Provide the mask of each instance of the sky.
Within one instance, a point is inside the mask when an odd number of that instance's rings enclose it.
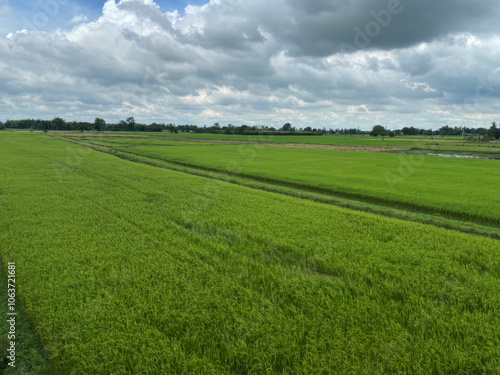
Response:
[[[112,123],[133,116],[137,122],[209,125],[215,123],[278,126],[288,122],[297,127],[370,129],[378,123],[391,129],[411,126],[436,129],[443,126],[489,127],[492,121],[500,121],[500,2],[496,0],[193,0],[86,0],[0,0],[0,120],[30,118],[50,119],[58,115],[69,121],[92,121],[98,116]]]

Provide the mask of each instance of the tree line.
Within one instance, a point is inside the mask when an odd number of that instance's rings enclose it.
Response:
[[[103,118],[96,118],[93,123],[87,122],[67,121],[59,117],[56,117],[51,120],[32,119],[12,120],[8,120],[4,123],[0,122],[0,130],[9,129],[52,131],[116,131],[139,132],[164,132],[178,133],[187,132],[202,133],[225,134],[254,134],[256,135],[264,133],[273,134],[286,134],[291,135],[295,134],[308,135],[326,134],[328,132],[325,128],[321,129],[297,129],[288,122],[279,128],[257,125],[252,126],[248,125],[235,126],[231,124],[222,127],[218,122],[211,126],[205,126],[201,127],[189,124],[181,125],[158,123],[144,124],[136,122],[134,117],[130,117],[117,123],[107,123]]]
[[[197,133],[222,134],[259,135],[321,135],[325,134],[360,135],[369,135],[374,137],[415,136],[462,136],[476,139],[476,137],[484,140],[500,138],[500,130],[495,121],[490,128],[452,127],[447,125],[435,130],[419,128],[412,126],[394,130],[390,130],[381,125],[375,125],[371,131],[364,131],[357,128],[341,128],[332,129],[307,127],[303,128],[297,128],[288,123],[278,128],[261,125],[243,125],[237,126],[230,124],[222,126],[217,122],[210,126],[200,126],[187,124],[181,125],[159,123],[143,124],[136,122],[134,117],[130,117],[117,123],[107,123],[103,118],[95,118],[94,122],[87,122],[67,121],[59,117],[55,117],[51,120],[32,119],[8,120],[4,123],[0,122],[0,130],[9,129],[16,129],[50,131],[98,131],[157,132],[184,133],[186,132]]]
[[[384,137],[405,136],[462,136],[465,138],[484,138],[499,139],[500,135],[496,122],[493,122],[491,128],[486,128],[482,127],[478,128],[466,127],[451,127],[447,125],[435,130],[431,129],[423,129],[412,127],[403,127],[402,129],[390,130],[380,125],[375,125],[372,130],[368,134],[371,136],[376,137],[380,136]]]

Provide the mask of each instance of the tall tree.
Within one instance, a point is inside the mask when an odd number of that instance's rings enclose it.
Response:
[[[54,117],[51,122],[51,129],[54,130],[65,130],[66,124],[65,120],[59,117]]]
[[[381,125],[375,125],[370,133],[370,136],[376,137],[379,136],[384,136],[386,132],[386,129]]]
[[[492,125],[489,130],[488,133],[489,136],[494,139],[500,139],[500,127],[499,129],[495,121],[494,123],[493,121]]]
[[[132,131],[134,130],[135,125],[135,121],[134,117],[130,117],[126,119],[127,126],[127,130]]]
[[[104,119],[100,118],[95,118],[94,125],[94,130],[101,132],[104,128],[106,124],[106,122]]]

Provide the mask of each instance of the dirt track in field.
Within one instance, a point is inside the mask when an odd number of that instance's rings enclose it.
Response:
[[[124,138],[147,139],[193,142],[206,143],[236,144],[255,145],[265,147],[279,147],[292,148],[315,149],[349,151],[372,152],[404,151],[410,149],[410,147],[403,148],[399,147],[380,147],[358,146],[334,145],[309,144],[297,143],[281,143],[259,142],[234,140],[212,139],[195,138],[173,137],[154,136],[144,135],[111,134],[103,134],[89,133],[79,134],[62,132],[52,133],[60,136],[64,136],[76,138],[85,137]]]

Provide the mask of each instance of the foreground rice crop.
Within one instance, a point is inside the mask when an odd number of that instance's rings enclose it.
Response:
[[[4,262],[16,261],[19,295],[60,374],[192,373],[199,374],[277,374],[452,373],[494,373],[499,366],[500,340],[496,330],[500,323],[500,242],[314,203],[130,162],[37,134],[0,134],[0,169],[0,250]]]

